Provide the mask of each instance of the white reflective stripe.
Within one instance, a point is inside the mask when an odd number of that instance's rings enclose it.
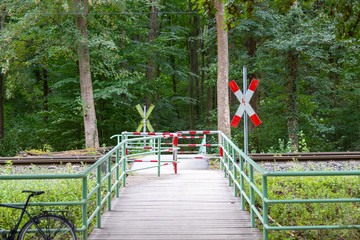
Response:
[[[244,97],[243,92],[242,94],[241,90],[239,90],[234,93],[237,98],[241,103],[242,101],[242,100]]]
[[[243,114],[245,109],[243,105],[244,104],[240,104],[240,105],[236,113],[234,114],[240,117],[242,117]]]
[[[255,114],[255,112],[251,106],[252,105],[248,104],[245,106],[246,111],[249,116],[251,116]]]
[[[248,90],[247,91],[245,95],[245,99],[248,103],[252,97],[254,93],[254,91]]]

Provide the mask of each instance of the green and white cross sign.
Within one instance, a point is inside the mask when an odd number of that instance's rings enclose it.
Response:
[[[154,132],[154,130],[148,119],[154,107],[154,105],[151,105],[148,110],[147,112],[146,110],[146,106],[142,109],[140,105],[138,104],[136,107],[139,113],[143,119],[142,120],[136,131],[136,132],[140,132],[142,128],[144,133],[145,131],[146,133],[146,127],[148,128],[149,132]]]

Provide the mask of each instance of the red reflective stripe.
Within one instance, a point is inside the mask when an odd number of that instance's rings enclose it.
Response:
[[[155,133],[148,133],[148,135],[155,135]]]
[[[196,134],[196,131],[189,131],[189,134]]]
[[[206,134],[211,132],[210,131],[205,131],[202,133]]]
[[[256,126],[260,125],[262,122],[261,121],[255,113],[254,115],[250,116],[250,117],[254,124]]]
[[[203,157],[195,157],[195,159],[203,159]]]
[[[142,133],[138,132],[134,132],[133,135],[140,135]]]
[[[126,153],[124,154],[128,155],[128,149],[126,147]]]
[[[175,137],[173,141],[173,145],[176,146],[178,145],[178,137]]]
[[[143,162],[143,160],[134,160],[134,162]]]
[[[152,147],[144,147],[144,149],[152,149]]]
[[[168,163],[163,164],[166,165],[168,165]]]
[[[156,160],[150,160],[150,162],[159,162]]]
[[[190,144],[187,146],[192,147],[196,147],[196,144]]]
[[[238,91],[239,91],[239,87],[238,86],[234,80],[233,79],[230,83],[229,81],[229,85],[232,90],[234,93]]]
[[[223,157],[223,149],[224,148],[220,147],[220,157]]]
[[[241,119],[242,118],[237,115],[235,115],[231,123],[231,127],[232,126],[236,128]]]
[[[252,81],[249,87],[249,90],[254,91],[255,91],[255,90],[257,87],[259,83],[259,80],[253,79],[252,80]]]

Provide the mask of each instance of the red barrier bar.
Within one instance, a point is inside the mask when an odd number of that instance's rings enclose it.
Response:
[[[174,173],[177,174],[177,162],[172,162],[174,167]]]
[[[173,145],[176,146],[178,146],[178,137],[174,137],[173,141]]]

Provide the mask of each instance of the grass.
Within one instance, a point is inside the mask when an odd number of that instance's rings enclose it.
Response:
[[[276,200],[307,199],[360,199],[360,176],[329,176],[315,177],[306,176],[302,177],[268,177],[268,189],[269,199]],[[324,225],[359,225],[360,221],[360,202],[353,202],[351,203],[305,203],[283,204],[269,204],[269,226],[301,226]],[[340,229],[336,230],[330,229],[322,230],[302,230],[280,231],[270,231],[270,239],[360,239],[360,229]],[[262,180],[260,174],[255,174],[255,182],[259,189],[262,190]],[[256,204],[258,209],[262,209],[262,200],[256,195]],[[262,227],[260,221],[258,227]],[[302,170],[297,167],[296,171]]]
[[[82,179],[57,179],[55,180],[8,180],[0,181],[0,195],[1,203],[24,203],[28,195],[20,192],[24,190],[45,191],[45,194],[33,197],[30,202],[65,202],[82,201]],[[71,167],[71,163],[60,169],[42,169],[33,165],[30,169],[14,170],[11,163],[4,167],[0,167],[0,175],[9,174],[63,174],[78,173]],[[58,210],[69,211],[66,216],[75,226],[76,228],[80,228],[82,226],[81,215],[82,217],[81,206],[58,206],[42,207],[32,206],[28,208],[29,212],[33,214],[40,213],[40,209],[47,210]],[[9,230],[10,228],[14,226],[20,214],[19,210],[7,208],[0,208],[0,228]],[[96,207],[96,194],[94,194],[89,201],[88,206],[88,218]],[[96,186],[96,177],[92,172],[88,178],[88,193]],[[106,194],[106,187],[102,187],[102,199]],[[89,233],[90,233],[96,221],[94,219],[91,226],[89,226]],[[28,220],[25,216],[21,225],[21,226]],[[84,170],[87,166],[82,166]],[[79,239],[81,239],[80,234],[78,234]],[[107,206],[104,204],[103,209]]]

